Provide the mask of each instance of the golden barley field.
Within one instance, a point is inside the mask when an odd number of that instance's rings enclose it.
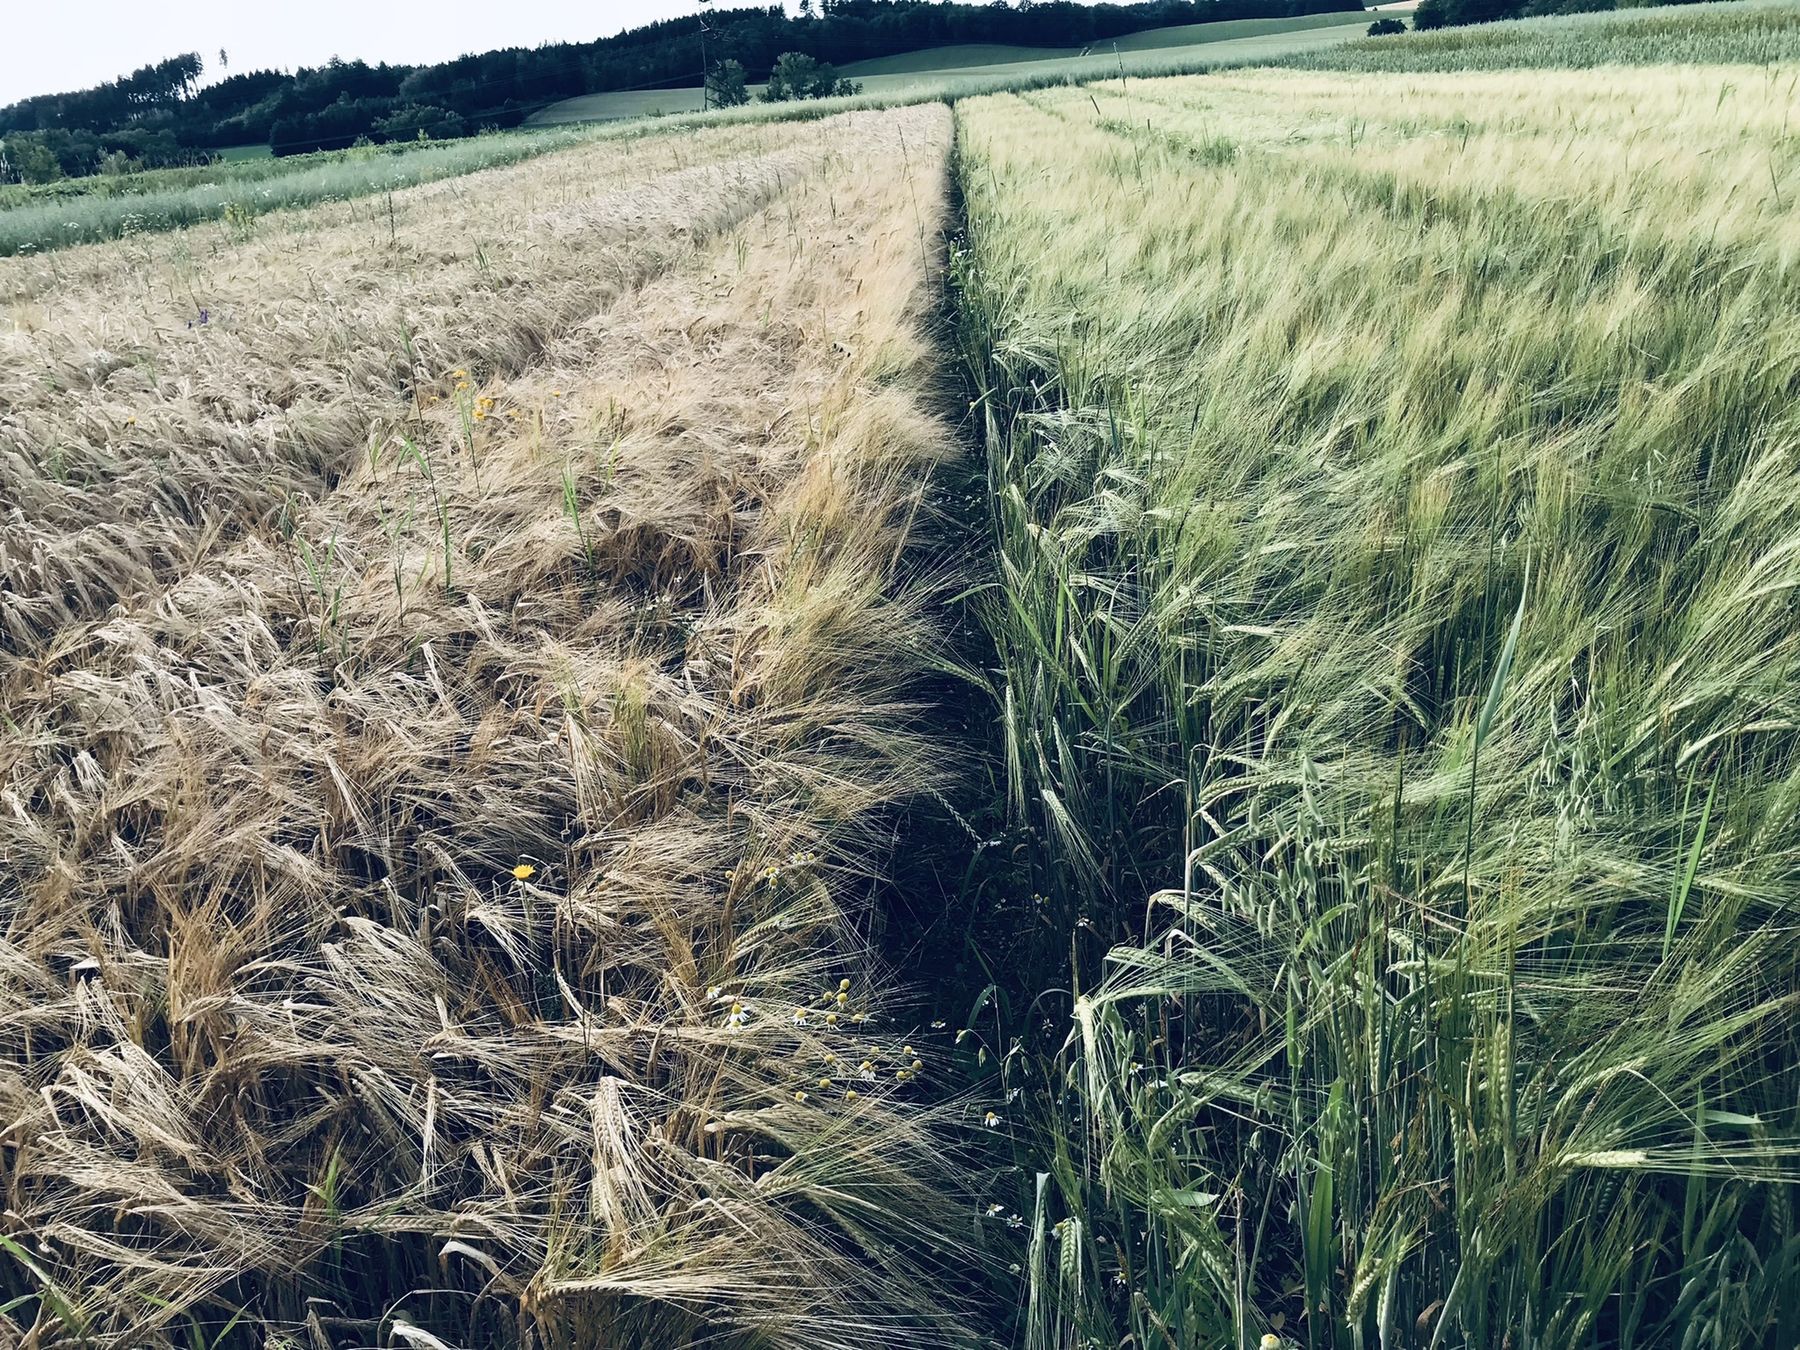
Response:
[[[911,533],[947,441],[926,338],[944,209],[949,112],[933,105],[788,128],[749,127],[587,149],[403,193],[378,220],[339,205],[264,220],[241,238],[220,227],[6,262],[3,590],[0,612],[0,1107],[7,1251],[40,1286],[26,1337],[131,1344],[219,1335],[229,1307],[323,1345],[449,1334],[462,1343],[659,1344],[754,1327],[756,1344],[869,1345],[929,1338],[946,1313],[927,1262],[890,1263],[894,1246],[952,1254],[938,1107],[912,1089],[934,1069],[898,1028],[857,912],[881,863],[883,811],[939,772],[910,734],[909,680],[935,640]]]

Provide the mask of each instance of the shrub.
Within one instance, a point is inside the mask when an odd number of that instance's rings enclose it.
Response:
[[[833,66],[804,53],[788,52],[779,56],[762,95],[764,102],[779,102],[853,95],[860,92],[861,86],[856,82],[839,78]]]
[[[1407,31],[1403,21],[1389,17],[1384,17],[1371,24],[1367,30],[1367,36],[1374,37],[1401,34]]]
[[[3,161],[8,180],[32,184],[42,184],[51,182],[62,177],[62,169],[57,158],[40,137],[29,134],[13,134],[0,147],[4,152]]]
[[[466,128],[464,120],[457,112],[437,105],[409,104],[376,121],[373,128],[383,138],[392,140],[435,139],[450,139],[464,136]]]

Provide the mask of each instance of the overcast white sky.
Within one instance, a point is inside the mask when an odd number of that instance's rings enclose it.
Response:
[[[26,96],[89,87],[149,63],[192,50],[204,56],[208,81],[218,77],[218,50],[227,51],[230,72],[320,64],[334,55],[376,62],[422,63],[504,46],[534,46],[546,41],[589,40],[649,21],[699,12],[698,0],[431,0],[53,0],[5,0],[6,19],[0,27],[0,105]],[[720,0],[723,8],[755,0]]]

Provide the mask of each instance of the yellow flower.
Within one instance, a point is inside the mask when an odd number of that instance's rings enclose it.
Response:
[[[835,1011],[827,1014],[825,1020],[828,1025],[835,1026],[838,1022],[838,1015]]]
[[[1002,1123],[1002,1119],[995,1111],[990,1110],[985,1113],[983,1120],[984,1125],[989,1129],[993,1129]]]
[[[468,390],[471,387],[468,381],[466,379],[458,381],[455,387],[459,392]]]
[[[911,1066],[912,1071],[916,1073],[922,1070],[924,1066],[922,1060],[918,1059],[913,1059]]]
[[[803,1090],[797,1090],[794,1094],[794,1100],[799,1103],[804,1103],[809,1099],[809,1095]]]
[[[840,1006],[847,1005],[849,999],[847,993],[840,992],[835,995],[835,1002]]]
[[[840,979],[838,987],[839,991],[848,991],[851,986],[851,982],[848,978]]]
[[[559,389],[550,391],[553,398],[559,398],[563,397],[563,391]]]
[[[459,368],[451,372],[452,377],[459,380],[467,378],[468,372],[464,369]]]
[[[825,1076],[818,1079],[818,1086],[822,1088],[829,1088],[832,1084],[832,1078]]]
[[[536,870],[534,866],[528,863],[521,862],[512,869],[512,875],[516,880],[523,881],[527,880],[534,875]]]
[[[487,415],[485,410],[478,407],[473,411],[473,419],[476,421],[484,421]]]
[[[1262,1335],[1259,1344],[1260,1350],[1280,1350],[1281,1344],[1280,1337],[1272,1333]]]
[[[853,1089],[847,1089],[844,1095],[845,1102],[853,1102],[858,1099],[858,1093]]]
[[[133,415],[128,415],[125,420],[125,425],[136,425],[138,419]]]

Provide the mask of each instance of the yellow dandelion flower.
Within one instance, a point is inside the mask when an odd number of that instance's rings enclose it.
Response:
[[[467,378],[468,372],[464,369],[459,368],[450,372],[452,377],[459,380]]]
[[[525,881],[532,877],[536,870],[534,866],[528,863],[522,862],[511,869],[511,874],[517,881]]]

